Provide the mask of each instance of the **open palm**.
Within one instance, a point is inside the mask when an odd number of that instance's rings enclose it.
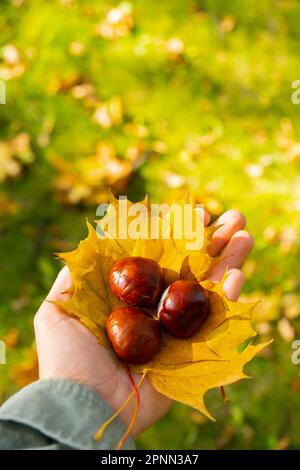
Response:
[[[61,294],[73,283],[67,266],[60,272],[51,290],[35,316],[35,330],[40,373],[40,379],[53,378],[62,378],[77,381],[93,389],[100,397],[108,402],[115,411],[125,402],[132,390],[128,376],[122,364],[116,357],[114,353],[99,345],[96,338],[78,321],[65,314],[49,300],[59,301],[68,299],[68,294]],[[224,291],[228,299],[237,300],[244,281],[243,275],[239,268],[252,248],[253,243],[251,235],[244,228],[246,223],[244,217],[236,211],[227,211],[213,224],[222,226],[215,231],[210,248],[211,257],[222,254],[222,260],[210,274],[210,280],[219,281],[227,268],[228,276],[224,284]],[[155,391],[146,378],[140,388],[141,405],[137,421],[133,431],[134,436],[148,428],[167,412],[171,405],[171,400]],[[133,399],[120,416],[124,423],[128,424],[132,416],[134,404]],[[209,223],[209,217],[206,213],[206,223]],[[134,378],[137,383],[139,378],[134,374]]]

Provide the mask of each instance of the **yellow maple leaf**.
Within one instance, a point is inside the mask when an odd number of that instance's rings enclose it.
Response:
[[[186,239],[174,239],[174,221],[170,220],[171,232],[170,240],[163,237],[164,230],[163,225],[164,217],[170,217],[169,213],[162,215],[152,215],[148,199],[138,203],[145,208],[143,217],[149,221],[157,218],[159,238],[153,240],[150,229],[136,240],[120,236],[121,226],[115,226],[115,233],[108,233],[106,238],[100,238],[95,228],[88,222],[88,237],[81,242],[76,250],[58,256],[69,266],[73,281],[72,295],[69,300],[59,303],[66,312],[78,318],[91,332],[97,336],[101,345],[111,348],[105,329],[106,319],[114,309],[126,304],[113,295],[108,284],[108,275],[113,264],[118,259],[129,256],[141,256],[156,260],[163,269],[167,280],[171,282],[176,279],[195,279],[207,290],[210,300],[211,311],[209,317],[201,329],[189,339],[177,339],[163,332],[160,350],[149,363],[141,365],[131,365],[132,370],[139,373],[147,373],[148,378],[155,389],[164,395],[193,407],[212,418],[204,403],[204,395],[209,389],[229,384],[246,377],[243,368],[267,343],[254,345],[251,341],[256,335],[251,325],[252,312],[258,302],[247,303],[228,301],[223,294],[222,285],[226,277],[217,285],[205,279],[207,273],[214,265],[216,260],[210,257],[207,251],[214,229],[204,226],[203,247],[197,251],[186,249]],[[110,202],[105,215],[98,223],[97,227],[103,229],[109,225],[109,221],[121,212],[119,201],[110,195]],[[126,199],[123,203],[127,213],[134,204]],[[177,203],[181,205],[189,202],[188,196]],[[200,216],[193,207],[192,219]],[[133,221],[134,216],[128,216],[128,224]],[[243,347],[249,338],[251,342]]]

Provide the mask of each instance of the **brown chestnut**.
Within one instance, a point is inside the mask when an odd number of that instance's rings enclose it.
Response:
[[[113,293],[122,300],[131,305],[142,307],[150,307],[157,304],[163,290],[163,273],[158,263],[151,259],[140,257],[127,257],[118,260],[113,265],[109,275],[109,284]]]
[[[208,317],[210,310],[209,298],[206,291],[196,281],[180,280],[174,282],[167,288],[162,297],[158,309],[158,316],[165,329],[173,336],[180,338],[189,338],[199,329]]]
[[[108,318],[106,324],[106,328],[107,334],[112,344],[114,350],[120,359],[126,363],[141,364],[148,362],[158,351],[160,347],[160,343],[161,333],[159,321],[143,310],[133,307],[123,307],[115,309]]]

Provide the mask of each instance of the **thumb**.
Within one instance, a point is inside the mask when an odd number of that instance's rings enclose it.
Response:
[[[47,301],[62,301],[67,300],[70,296],[71,291],[73,282],[72,283],[72,278],[68,267],[66,266],[61,269],[49,293],[46,298]]]

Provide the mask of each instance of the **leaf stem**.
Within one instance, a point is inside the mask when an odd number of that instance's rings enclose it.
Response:
[[[220,386],[220,389],[221,395],[225,405],[229,405],[230,403],[230,399],[227,397],[224,386]]]
[[[117,445],[116,450],[120,450],[123,446],[131,432],[136,422],[140,405],[140,397],[138,389],[138,386],[136,386],[132,376],[130,368],[126,362],[124,366],[126,370],[132,386],[133,388],[133,393],[135,394],[136,398],[136,403],[133,415],[130,421],[129,426]],[[140,380],[140,384],[142,382],[145,376],[145,372]]]
[[[130,394],[126,400],[118,410],[103,424],[95,434],[95,438],[97,441],[101,440],[106,429],[109,425],[124,409],[128,404],[132,398],[135,394],[135,393],[134,389]],[[146,372],[144,372],[140,380],[137,385],[138,386],[133,385],[138,388],[139,388],[143,382],[145,378],[146,374]],[[127,365],[128,369],[130,368]]]

